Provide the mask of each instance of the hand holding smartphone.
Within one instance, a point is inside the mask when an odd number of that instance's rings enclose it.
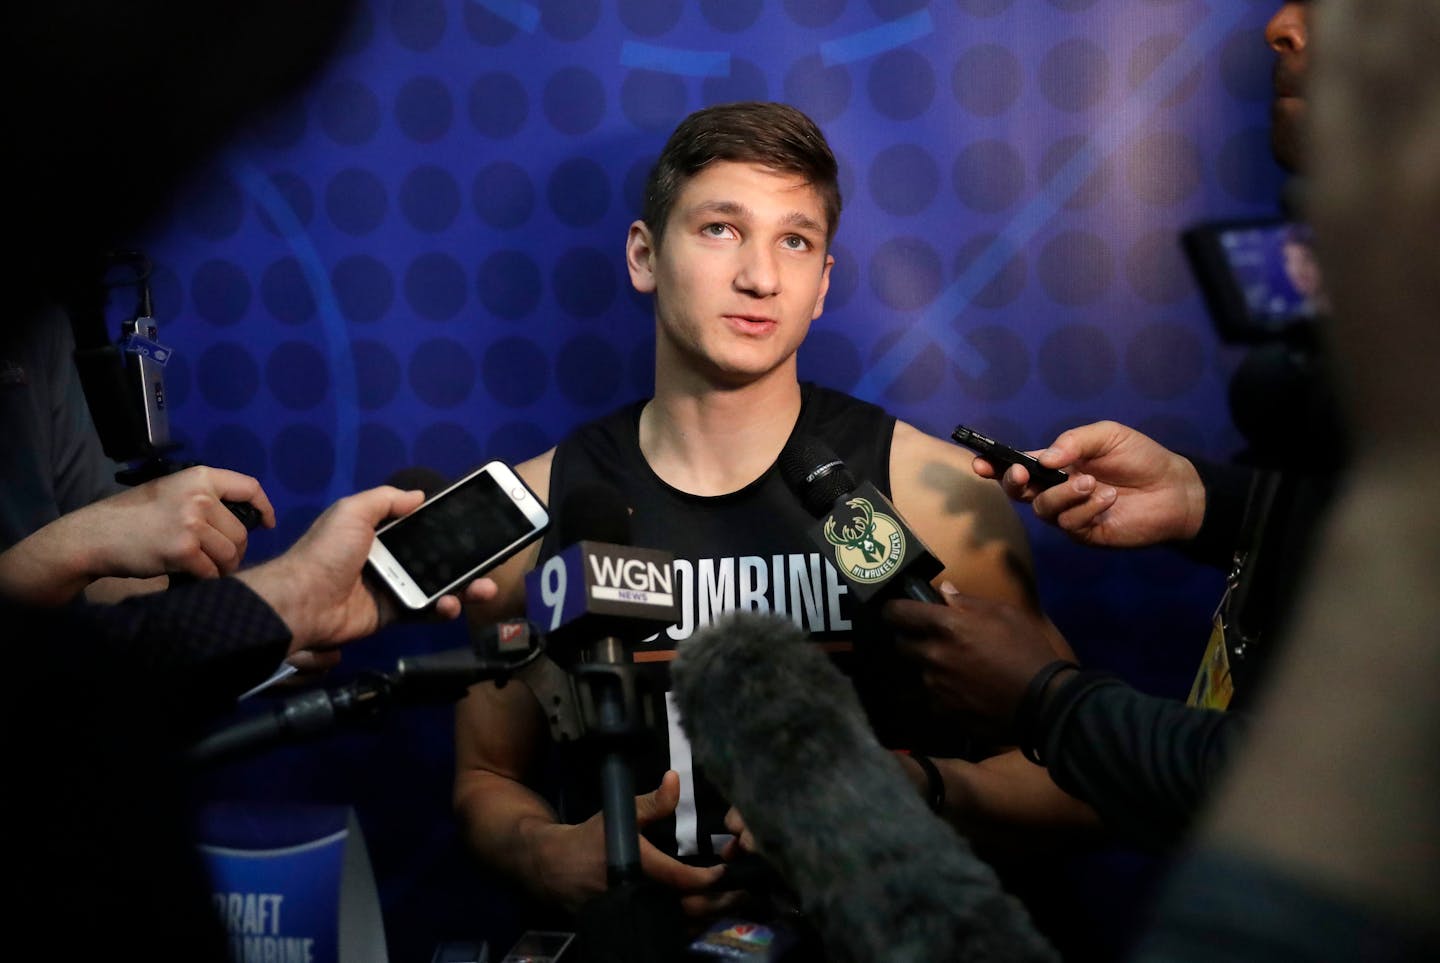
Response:
[[[378,529],[368,557],[369,568],[409,609],[419,610],[494,568],[543,533],[551,520],[543,502],[508,465],[494,460],[430,498],[413,512]]]
[[[1030,485],[1038,490],[1044,490],[1066,481],[1069,476],[1065,471],[1044,466],[1033,456],[998,442],[964,425],[958,425],[952,432],[951,439],[982,456],[995,467],[999,475],[1003,475],[1010,465],[1019,464],[1026,468],[1030,477]]]

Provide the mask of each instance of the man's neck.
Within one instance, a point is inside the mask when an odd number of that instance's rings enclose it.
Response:
[[[767,377],[740,387],[726,388],[682,389],[657,385],[657,393],[642,412],[640,420],[640,448],[650,466],[669,486],[701,497],[727,494],[743,488],[762,475],[775,461],[795,426],[801,407],[801,390],[792,372],[774,372],[779,377]]]

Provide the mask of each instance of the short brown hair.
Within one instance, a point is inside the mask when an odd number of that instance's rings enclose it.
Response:
[[[819,193],[826,212],[827,247],[837,229],[841,206],[837,161],[822,132],[806,114],[786,104],[760,102],[740,102],[706,107],[687,116],[671,135],[647,179],[642,217],[659,244],[676,198],[684,184],[715,160],[753,163],[775,171],[799,175]]]

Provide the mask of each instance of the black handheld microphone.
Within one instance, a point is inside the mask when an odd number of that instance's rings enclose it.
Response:
[[[485,680],[506,679],[537,657],[541,650],[539,635],[527,620],[514,619],[485,628],[468,648],[400,658],[393,673],[365,672],[342,686],[301,692],[269,710],[227,726],[197,741],[186,754],[192,762],[209,763],[279,745],[317,737],[343,724],[376,718],[389,706],[443,704],[458,700],[469,686]]]
[[[406,704],[441,704],[460,699],[471,685],[481,681],[506,679],[538,657],[543,650],[543,640],[532,622],[527,619],[511,619],[483,628],[469,646],[400,658],[390,676],[392,692],[397,701]]]
[[[900,761],[877,742],[851,683],[789,620],[771,615],[734,613],[681,643],[672,670],[675,697],[694,758],[742,815],[760,850],[793,891],[836,962],[1052,961],[1059,958],[1038,934],[1021,904],[1003,891],[993,870],[974,855],[966,841],[932,814],[903,773]]]
[[[872,483],[858,481],[834,452],[819,440],[809,436],[797,436],[783,449],[778,462],[782,477],[812,515],[821,520],[819,526],[810,533],[823,555],[831,555],[838,571],[862,603],[899,596],[943,605],[943,598],[930,582],[944,567],[909,527],[892,504]]]

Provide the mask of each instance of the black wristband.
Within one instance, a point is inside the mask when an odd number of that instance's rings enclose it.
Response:
[[[1038,765],[1045,765],[1039,755],[1034,730],[1042,708],[1045,690],[1056,675],[1063,671],[1080,669],[1077,664],[1069,660],[1057,659],[1047,664],[1037,672],[1028,685],[1016,712],[1014,726],[1022,754],[1028,760]]]
[[[945,785],[941,774],[932,759],[927,755],[911,752],[908,756],[917,763],[925,774],[927,782],[925,794],[926,802],[932,812],[939,813],[943,810],[946,797]]]

